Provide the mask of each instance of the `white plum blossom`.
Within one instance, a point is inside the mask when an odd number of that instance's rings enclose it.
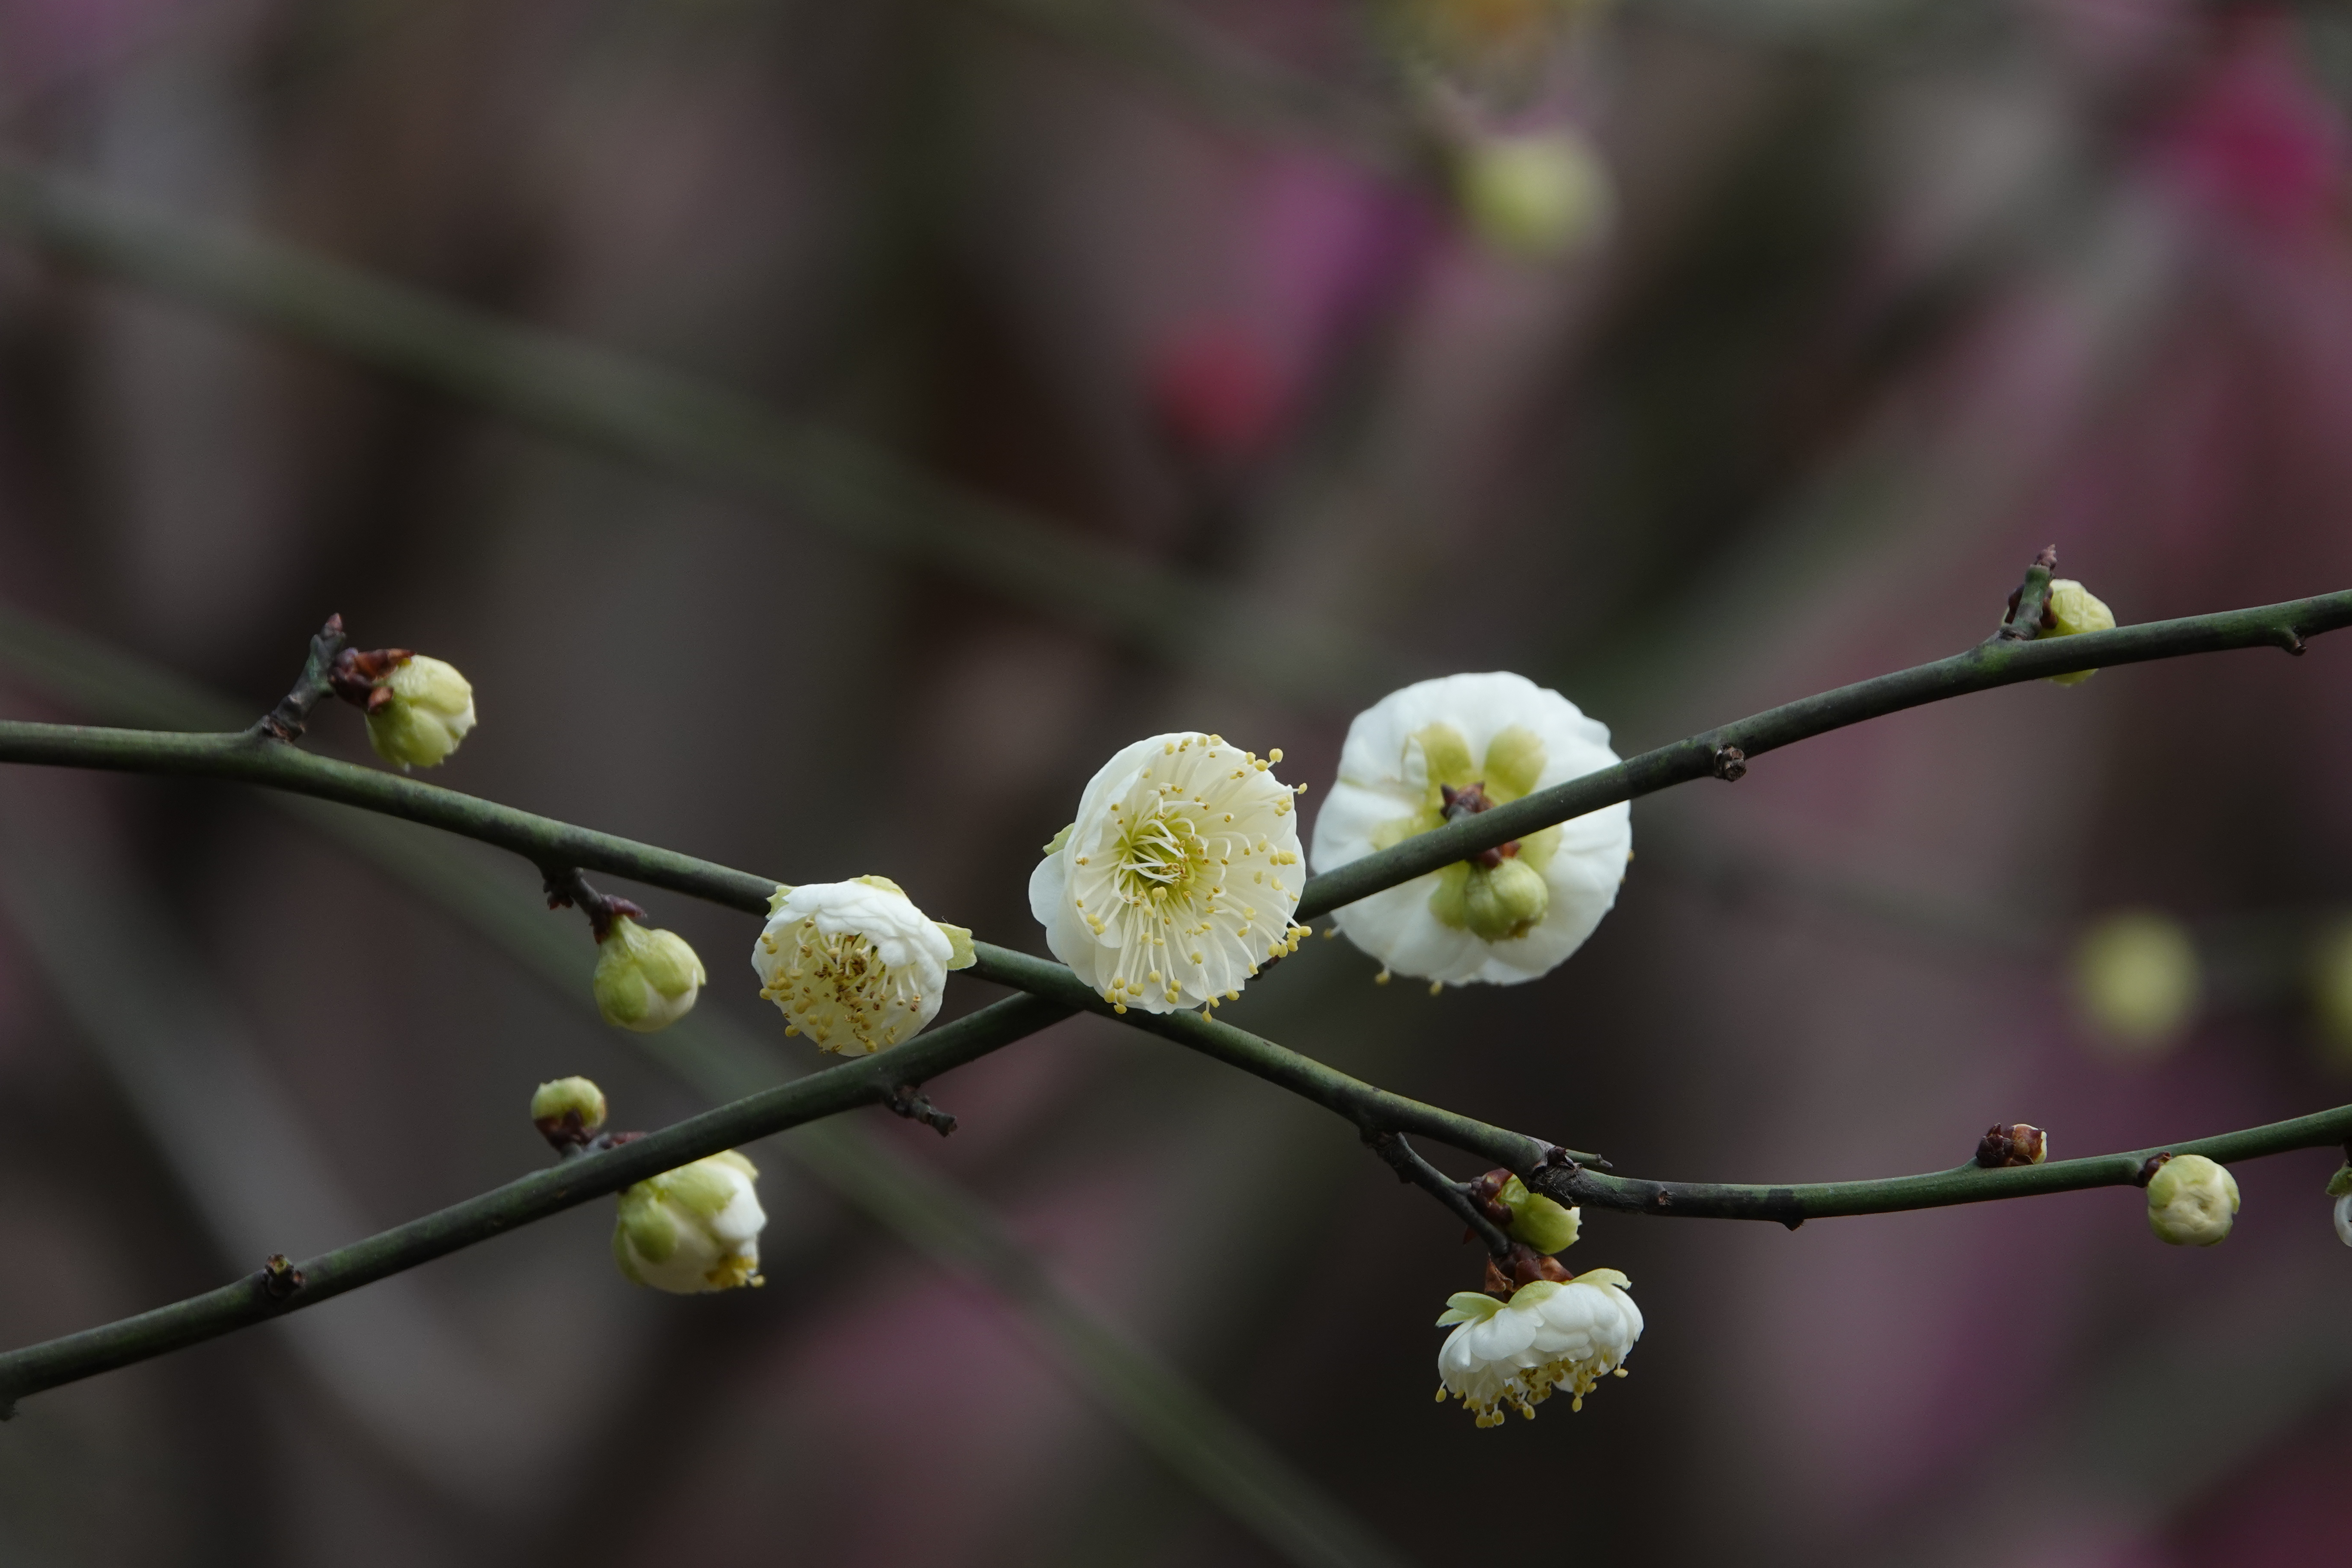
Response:
[[[752,954],[751,963],[762,983],[761,997],[775,1002],[787,1019],[787,1034],[805,1034],[823,1049],[850,1056],[865,1055],[897,1044],[922,1029],[940,1010],[947,973],[975,962],[969,931],[927,919],[896,883],[881,876],[866,876],[847,881],[779,888],[771,900],[771,915]]]
[[[1557,1389],[1567,1388],[1576,1411],[1604,1375],[1623,1375],[1622,1365],[1643,1330],[1643,1317],[1627,1293],[1631,1280],[1614,1269],[1595,1269],[1566,1282],[1538,1280],[1520,1287],[1507,1302],[1480,1292],[1455,1293],[1436,1325],[1455,1326],[1440,1351],[1438,1402],[1458,1397],[1482,1427],[1502,1425],[1507,1407],[1516,1407],[1527,1417]]]
[[[1446,823],[1614,764],[1608,730],[1558,693],[1509,672],[1457,675],[1421,682],[1392,693],[1356,718],[1346,739],[1337,782],[1318,814],[1313,837],[1312,868],[1324,873]],[[1612,905],[1631,854],[1630,809],[1622,802],[1532,834],[1475,861],[1458,862],[1340,908],[1334,922],[1357,946],[1397,973],[1441,984],[1519,984],[1548,973],[1580,947]]]
[[[1220,736],[1187,731],[1155,736],[1125,747],[1099,770],[1084,790],[1076,821],[1049,844],[1029,883],[1030,902],[1053,953],[1118,1009],[1165,1013],[1234,998],[1263,963],[1294,951],[1304,931],[1291,922],[1305,879],[1293,792],[1270,773],[1280,750],[1263,759],[1227,744]]]
[[[2333,1208],[2333,1225],[2339,1240],[2348,1247],[2352,1247],[2352,1192],[2336,1198]]]
[[[621,1192],[613,1253],[622,1274],[637,1283],[671,1293],[690,1294],[761,1284],[757,1237],[767,1221],[755,1192],[757,1168],[739,1152],[726,1151],[632,1185]]]

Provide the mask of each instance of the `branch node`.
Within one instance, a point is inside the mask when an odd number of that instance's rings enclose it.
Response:
[[[275,707],[247,731],[248,735],[290,743],[303,735],[310,711],[331,689],[337,661],[344,651],[345,633],[341,615],[331,615],[310,640],[303,668],[295,684]]]
[[[1974,1155],[1974,1163],[1982,1168],[1990,1169],[2042,1164],[2047,1155],[2047,1136],[2042,1129],[2024,1123],[1992,1125],[1983,1136]]]
[[[930,1126],[943,1138],[950,1134],[958,1125],[957,1118],[941,1110],[918,1092],[918,1085],[903,1082],[892,1089],[884,1098],[881,1103],[898,1116]]]
[[[2030,565],[2019,588],[2009,597],[2005,615],[1991,641],[2030,640],[2055,625],[2048,593],[2057,560],[2054,544],[2041,550]]]
[[[628,899],[599,893],[588,884],[577,866],[551,869],[542,867],[543,884],[550,910],[578,906],[588,918],[595,940],[600,945],[608,938],[614,919],[625,917],[642,921],[647,917],[645,909]]]
[[[2134,1179],[2135,1184],[2143,1188],[2147,1187],[2159,1170],[2175,1157],[2170,1152],[2160,1152],[2147,1158],[2141,1165]]]
[[[303,1271],[294,1266],[284,1254],[273,1254],[267,1258],[260,1274],[261,1286],[264,1293],[272,1300],[282,1301],[292,1297],[307,1283]]]
[[[1747,756],[1742,749],[1735,745],[1717,745],[1712,750],[1710,763],[1714,776],[1726,782],[1736,782],[1744,776],[1747,771]]]
[[[2281,648],[2291,656],[2301,657],[2307,651],[2306,644],[2297,630],[2291,626],[2277,629],[2273,639]]]

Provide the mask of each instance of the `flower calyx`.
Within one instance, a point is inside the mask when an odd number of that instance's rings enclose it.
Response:
[[[1481,1289],[1487,1294],[1507,1301],[1521,1287],[1539,1281],[1568,1283],[1576,1277],[1553,1257],[1519,1242],[1514,1242],[1507,1258],[1487,1258]]]
[[[1576,1243],[1580,1226],[1580,1209],[1561,1205],[1546,1194],[1532,1191],[1518,1176],[1507,1169],[1492,1169],[1469,1184],[1468,1198],[1492,1224],[1507,1234],[1516,1244],[1541,1255],[1555,1254]]]
[[[2035,1165],[2045,1163],[2049,1143],[2045,1131],[2030,1124],[1994,1124],[1987,1131],[1974,1156],[1976,1164],[1985,1169]]]

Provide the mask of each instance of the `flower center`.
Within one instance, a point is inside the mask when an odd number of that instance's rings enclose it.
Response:
[[[1190,816],[1172,811],[1166,805],[1158,805],[1125,824],[1116,848],[1118,889],[1128,902],[1159,905],[1185,896],[1195,879],[1212,862],[1209,846]]]

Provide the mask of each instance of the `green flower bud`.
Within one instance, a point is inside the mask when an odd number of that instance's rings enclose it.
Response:
[[[452,665],[425,656],[411,655],[400,661],[377,687],[390,697],[369,707],[365,721],[372,746],[383,760],[403,767],[436,765],[451,753],[478,721],[471,686]]]
[[[2078,943],[2074,955],[2074,987],[2081,1011],[2101,1037],[2130,1055],[2158,1055],[2174,1044],[2193,1024],[2202,988],[2196,950],[2188,931],[2177,921],[2149,911],[2126,911],[2106,917],[2093,926]]]
[[[636,1283],[672,1293],[696,1293],[761,1284],[757,1237],[766,1220],[755,1193],[756,1167],[737,1151],[728,1151],[639,1183],[622,1191],[614,1241],[614,1259],[623,1275]]]
[[[2041,632],[2042,637],[2062,637],[2115,628],[2116,622],[2107,605],[2088,592],[2079,581],[2057,578],[2049,584],[2047,608],[2051,625]],[[2053,683],[2069,687],[2087,680],[2096,670],[2082,670],[2048,678]]]
[[[600,1088],[589,1079],[574,1076],[541,1084],[530,1101],[530,1115],[537,1129],[551,1139],[565,1136],[566,1142],[576,1142],[601,1127],[606,1119],[606,1100]]]
[[[1607,171],[1584,138],[1564,131],[1480,139],[1462,151],[1456,174],[1457,198],[1473,231],[1490,249],[1521,261],[1544,261],[1562,257],[1593,240],[1607,224],[1613,200]]]
[[[1557,1254],[1577,1242],[1580,1223],[1580,1209],[1563,1205],[1543,1194],[1530,1192],[1517,1176],[1511,1176],[1496,1196],[1512,1213],[1508,1231],[1511,1237],[1543,1254]]]
[[[636,1032],[656,1032],[669,1026],[692,1009],[706,978],[705,968],[690,945],[672,931],[643,928],[625,915],[615,915],[601,944],[591,986],[600,1013],[608,1023]]]
[[[1465,926],[1484,941],[1497,942],[1523,936],[1544,918],[1549,900],[1549,888],[1541,875],[1515,857],[1506,857],[1491,868],[1472,864],[1463,886],[1461,910]]]
[[[2225,1167],[2202,1155],[2186,1154],[2168,1159],[2148,1181],[2147,1189],[2149,1224],[2158,1238],[2173,1246],[2214,1246],[2227,1237],[2241,1203],[2237,1184]]]

